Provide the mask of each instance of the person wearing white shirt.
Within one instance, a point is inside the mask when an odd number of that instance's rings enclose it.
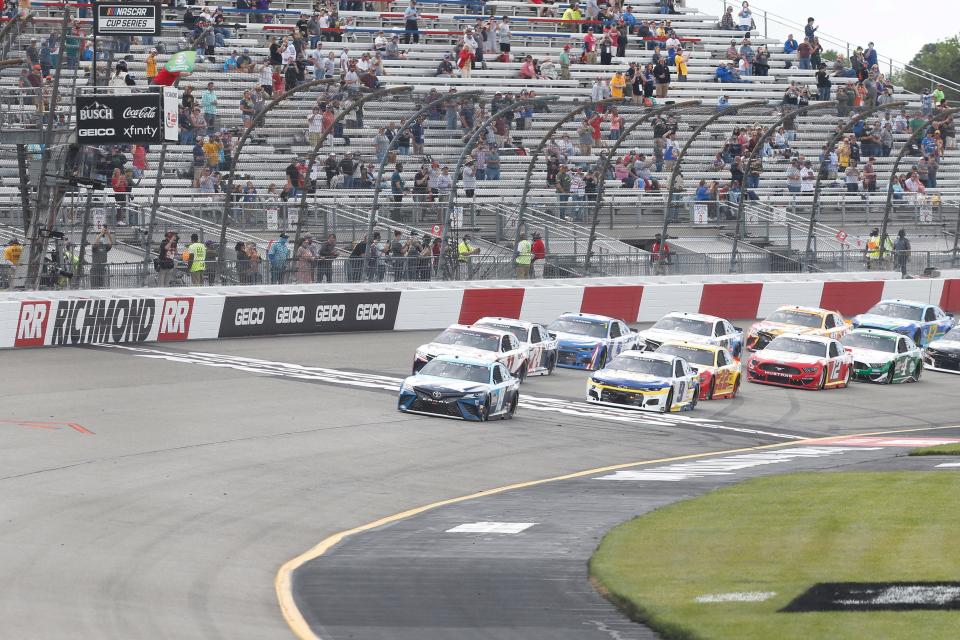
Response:
[[[373,41],[373,50],[380,52],[385,52],[387,44],[387,41],[382,31],[379,31]]]
[[[665,44],[667,49],[673,48],[677,48],[681,45],[681,41],[672,34],[666,41]]]
[[[324,78],[332,78],[334,75],[336,67],[335,56],[333,52],[329,52],[327,56],[321,61],[322,65],[323,75]]]
[[[571,177],[570,187],[571,199],[574,204],[572,216],[575,222],[581,221],[583,217],[583,204],[585,201],[585,191],[586,183],[581,169],[576,169]]]
[[[282,63],[285,65],[290,63],[295,62],[297,56],[295,46],[291,40],[282,54]]]
[[[596,102],[602,100],[604,96],[603,82],[601,78],[597,78],[594,82],[591,89],[591,101]]]
[[[359,90],[360,86],[360,80],[355,68],[350,67],[344,75],[344,83],[348,90]]]
[[[349,53],[349,49],[345,46],[340,55],[339,60],[339,64],[341,73],[345,73],[349,68],[350,58]]]
[[[362,58],[356,62],[355,68],[358,74],[362,74],[368,72],[370,69],[370,65],[369,58],[368,54],[364,54]]]
[[[815,173],[812,168],[810,161],[806,161],[800,172],[801,188],[801,192],[806,193],[811,193],[814,191],[815,183]]]
[[[260,84],[268,95],[272,94],[273,81],[272,80],[273,69],[269,62],[265,62],[260,66],[259,79]]]

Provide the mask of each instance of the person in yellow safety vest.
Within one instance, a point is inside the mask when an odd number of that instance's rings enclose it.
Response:
[[[470,256],[477,255],[481,252],[479,247],[473,247],[470,243],[473,237],[469,234],[465,234],[458,245],[458,260],[462,263],[467,263]]]
[[[22,254],[23,248],[20,242],[16,238],[12,238],[7,244],[3,252],[3,259],[15,266],[17,265]]]
[[[186,248],[189,255],[188,269],[191,276],[192,285],[199,286],[203,284],[206,267],[206,246],[200,242],[198,234],[195,233],[191,235],[191,244]]]
[[[517,247],[516,268],[516,279],[525,279],[529,278],[530,267],[533,259],[532,248],[531,242],[527,238],[526,233],[521,233]]]
[[[865,252],[866,256],[866,267],[868,270],[872,268],[874,262],[879,260],[880,240],[879,229],[874,227],[867,239]]]

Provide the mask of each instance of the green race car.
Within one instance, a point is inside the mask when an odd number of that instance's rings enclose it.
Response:
[[[874,329],[858,328],[851,331],[841,338],[842,346],[854,357],[853,376],[857,380],[890,384],[905,382],[919,382],[923,370],[922,351],[909,337],[889,331]]]

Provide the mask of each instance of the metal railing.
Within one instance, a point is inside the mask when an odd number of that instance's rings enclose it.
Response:
[[[161,271],[153,264],[146,266],[141,262],[85,265],[83,276],[55,267],[46,270],[41,281],[42,289],[107,289],[167,286],[189,286],[334,283],[499,280],[524,278],[645,277],[667,275],[723,275],[729,273],[730,253],[672,253],[662,260],[653,254],[594,254],[586,267],[584,254],[551,254],[529,267],[517,264],[512,255],[479,255],[460,260],[451,255],[352,257],[342,249],[340,256],[332,259],[287,260],[280,264],[272,264],[264,257],[248,260],[227,260],[224,274],[218,273],[216,260],[208,260],[203,270],[191,274],[187,263],[178,260],[173,269]],[[900,259],[906,262],[905,272],[912,277],[930,275],[931,270],[960,267],[960,256],[950,251],[915,251],[903,256],[896,255],[880,260],[870,258],[862,251],[820,251],[806,261],[801,252],[783,253],[747,251],[737,253],[736,272],[744,274],[791,273],[807,271],[836,272],[873,270],[891,272],[891,278],[901,271]],[[4,270],[11,270],[10,265],[0,265],[0,283],[7,282]]]

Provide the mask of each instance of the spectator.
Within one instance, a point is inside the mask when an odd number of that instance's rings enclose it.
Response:
[[[753,27],[753,21],[752,12],[749,6],[749,2],[744,1],[738,14],[738,29],[742,31],[751,31]]]
[[[214,82],[208,82],[206,90],[202,93],[201,98],[202,111],[206,125],[208,135],[211,135],[217,127],[218,103],[218,97],[214,89]]]
[[[111,180],[111,186],[114,192],[114,196],[118,206],[117,217],[117,225],[122,225],[126,224],[125,220],[126,214],[126,206],[128,195],[127,195],[130,190],[125,173],[119,168],[114,168]]]
[[[108,254],[115,244],[113,235],[106,226],[103,226],[95,238],[91,246],[91,284],[94,289],[109,288],[109,273],[107,269],[108,258]]]
[[[418,7],[415,0],[410,0],[410,4],[404,11],[405,30],[404,37],[404,44],[414,43],[415,44],[419,43],[418,21],[420,16]]]
[[[904,229],[900,229],[897,238],[893,244],[893,251],[895,268],[899,269],[903,278],[907,278],[907,268],[909,260],[911,248],[910,241],[906,238],[906,233]]]
[[[653,71],[656,89],[656,98],[666,98],[668,93],[671,79],[670,69],[662,58],[655,64]]]
[[[811,69],[811,63],[812,47],[810,43],[810,39],[805,37],[803,41],[799,46],[797,50],[797,55],[798,65],[801,70],[807,70]]]
[[[288,242],[288,237],[285,231],[281,231],[277,240],[273,241],[270,246],[267,255],[270,266],[271,284],[284,284],[286,269],[290,253]],[[304,236],[305,240],[309,234]]]
[[[820,64],[816,75],[816,79],[818,91],[818,98],[822,101],[827,101],[830,99],[831,91],[831,84],[830,75],[825,64]]]
[[[848,192],[855,193],[859,191],[860,173],[855,160],[851,160],[850,163],[845,172],[845,178],[846,188]]]
[[[784,42],[783,53],[788,54],[792,54],[797,51],[799,46],[798,43],[794,37],[793,34],[789,34]]]
[[[328,283],[332,283],[332,269],[333,263],[338,255],[336,240],[336,235],[331,233],[327,237],[326,241],[321,245],[317,251],[316,257],[317,263],[317,282],[323,282],[325,279]]]
[[[533,278],[542,279],[544,275],[546,252],[546,246],[539,231],[534,231],[532,234],[533,241],[531,247],[533,274]]]
[[[807,23],[804,30],[805,36],[811,42],[816,36],[816,31],[820,27],[814,26],[815,20],[812,16],[807,19]]]

